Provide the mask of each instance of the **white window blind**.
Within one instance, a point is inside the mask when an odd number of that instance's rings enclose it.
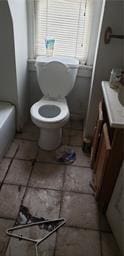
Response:
[[[81,59],[83,63],[86,63],[88,53],[88,49],[91,29],[92,13],[92,7],[91,0],[35,0],[35,50],[36,56],[41,55],[46,55],[45,42],[46,38],[50,37],[55,39],[54,51],[54,55],[62,55],[74,57]]]

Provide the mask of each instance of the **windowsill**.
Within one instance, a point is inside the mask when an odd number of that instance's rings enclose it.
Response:
[[[92,66],[82,65],[80,64],[78,71],[78,77],[84,77],[91,78],[92,72]],[[28,59],[28,70],[31,71],[35,72],[36,70],[35,63],[35,59]]]

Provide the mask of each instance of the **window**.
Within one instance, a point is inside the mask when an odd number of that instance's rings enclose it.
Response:
[[[39,55],[46,55],[45,43],[45,39],[50,36],[56,40],[54,50],[54,55],[63,55],[76,57],[80,59],[80,63],[92,66],[94,59],[97,40],[100,33],[100,27],[102,23],[102,17],[103,17],[105,1],[101,0],[26,0],[27,5],[28,29],[28,59],[30,63],[34,63],[34,59]],[[84,65],[81,66],[84,67]]]
[[[35,56],[42,55],[46,54],[45,44],[45,40],[47,37],[51,37],[55,39],[54,55],[62,55],[80,58],[84,64],[87,60],[89,42],[90,36],[92,17],[93,5],[91,0],[34,0],[35,27],[35,45],[34,49],[35,53]]]

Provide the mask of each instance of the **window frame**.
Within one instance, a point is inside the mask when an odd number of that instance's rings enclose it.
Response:
[[[102,8],[103,0],[99,1],[100,0],[91,0],[93,5],[93,14],[95,13],[94,17],[93,15],[92,18],[92,25],[91,27],[92,35],[90,39],[88,55],[87,60],[87,64],[85,65],[83,64],[82,66],[92,66],[93,64],[94,59],[98,33],[100,21],[101,12]],[[34,4],[35,0],[26,0],[27,8],[27,17],[28,35],[28,59],[30,63],[35,61],[35,8]]]

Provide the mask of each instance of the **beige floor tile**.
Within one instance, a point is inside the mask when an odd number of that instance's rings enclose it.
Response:
[[[87,155],[86,156],[83,152],[81,148],[82,147],[71,146],[71,148],[75,151],[76,155],[76,159],[72,165],[82,166],[85,167],[89,167],[90,165],[90,159]],[[58,162],[57,162],[56,157],[56,150],[52,151],[48,151],[42,150],[40,149],[38,154],[37,161],[44,162],[53,163],[60,163]]]
[[[32,142],[24,140],[22,140],[19,145],[19,147],[18,151],[16,155],[16,158],[21,159],[27,160],[31,160],[35,159],[37,154],[38,148],[37,144],[36,142]]]
[[[7,157],[13,158],[15,155],[19,147],[20,141],[21,140],[17,140],[15,139],[10,146],[6,154],[6,158]]]
[[[59,214],[60,206],[60,193],[56,191],[40,189],[37,189],[29,188],[25,197],[24,202],[24,206],[28,207],[30,212],[34,216],[47,218],[51,218],[53,219],[58,218]]]
[[[64,126],[64,128],[69,129],[71,128],[71,120],[69,120]]]
[[[5,252],[9,239],[9,238],[6,234],[5,232],[6,230],[14,225],[14,221],[5,219],[2,219],[1,217],[0,222],[0,256],[5,256]]]
[[[23,129],[22,133],[18,133],[16,134],[16,138],[22,139],[26,139],[34,141],[37,141],[39,136],[39,131],[38,127],[36,127],[31,121],[27,123]]]
[[[83,132],[78,130],[71,130],[70,137],[70,143],[68,144],[76,146],[81,146],[83,141]]]
[[[62,144],[67,145],[69,145],[70,140],[70,136],[71,130],[69,129],[63,129],[62,143]]]
[[[21,200],[24,194],[25,189],[24,187],[20,187],[15,185],[8,185],[4,184],[0,192],[0,217],[11,218],[16,218],[21,202]]]
[[[52,163],[56,163],[56,151],[55,150],[51,151],[47,151],[40,149],[39,150],[37,158],[37,161],[44,162]]]
[[[46,164],[36,163],[33,169],[29,184],[30,187],[30,185],[34,187],[45,188],[56,189],[60,189],[61,191],[63,184],[63,178],[64,174],[65,166],[52,164]]]
[[[114,238],[112,234],[108,233],[102,233],[102,255],[105,256],[121,256],[120,251]]]
[[[30,161],[18,160],[14,159],[12,163],[8,173],[5,180],[5,183],[16,184],[21,185],[25,185],[26,187],[31,170],[32,166],[32,162]]]
[[[92,170],[90,168],[86,168],[73,166],[68,166],[66,169],[65,173],[65,177],[64,190],[67,191],[74,191],[84,193],[93,193],[93,192],[90,186],[90,183],[92,179]]]
[[[69,146],[75,151],[76,155],[76,159],[72,165],[74,165],[88,167],[90,166],[90,157],[83,153],[82,149],[80,148],[82,147],[73,146]],[[37,161],[43,162],[54,163],[58,163],[56,159],[56,150],[51,151],[47,151],[40,149],[39,150],[37,158]],[[59,151],[59,148],[58,149]]]
[[[6,253],[6,256],[32,256],[36,255],[35,253],[35,249],[34,244],[29,242],[16,240],[15,239],[11,239]],[[38,255],[49,256],[53,256],[54,254],[54,250],[56,238],[56,234],[55,233],[38,246]],[[21,234],[24,236],[31,238],[36,239],[44,237],[45,234],[47,234],[47,232],[42,230],[37,226],[19,230],[15,232],[14,230],[15,235],[16,234]]]
[[[62,131],[63,136],[70,136],[71,132],[71,129],[63,128],[63,133]]]
[[[64,136],[62,139],[62,145],[69,145],[70,140],[69,137]]]
[[[78,130],[82,130],[83,126],[83,120],[71,120],[71,128],[74,129]]]
[[[74,146],[72,148],[75,150],[76,154],[76,161],[72,164],[74,165],[86,167],[89,167],[90,165],[90,157],[85,154],[84,153],[81,148],[82,147],[78,147]]]
[[[11,159],[4,158],[0,163],[0,182],[2,182],[8,169]]]
[[[80,194],[69,192],[65,192],[64,194],[62,206],[61,211],[61,216],[63,216],[67,221],[66,225],[68,226],[72,226],[76,227],[85,228],[98,229],[99,225],[98,211],[95,199],[94,198],[92,195]]]
[[[93,231],[80,229],[64,227],[58,231],[57,243],[56,247],[55,256],[101,256],[100,251],[100,245],[99,234],[97,231]]]

